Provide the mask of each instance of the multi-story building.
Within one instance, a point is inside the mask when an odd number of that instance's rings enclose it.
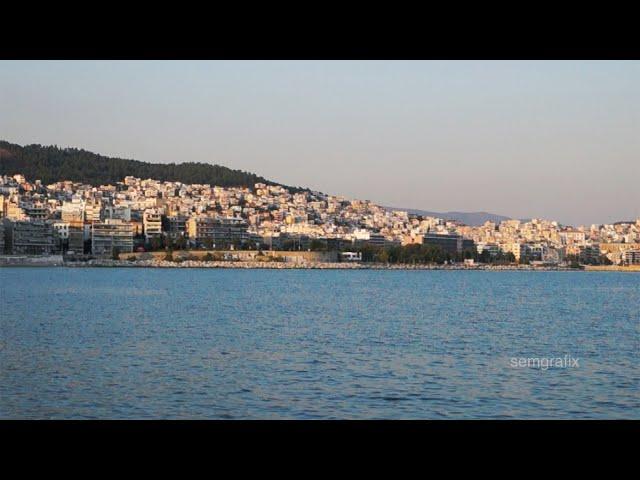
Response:
[[[463,238],[461,235],[451,234],[426,233],[423,237],[423,244],[426,245],[438,246],[445,252],[451,254],[457,254],[469,250],[473,251],[475,247],[473,240]]]
[[[502,245],[502,249],[504,253],[510,253],[514,256],[515,260],[519,262],[521,258],[521,254],[523,250],[523,245],[519,242],[509,242]]]
[[[215,247],[232,244],[237,242],[241,243],[246,242],[250,239],[247,223],[243,220],[238,218],[223,218],[201,217],[191,217],[186,224],[187,232],[190,241],[197,246]]]
[[[126,206],[119,206],[107,205],[103,207],[101,214],[101,220],[110,219],[120,219],[127,222],[131,221],[131,211],[130,207]]]
[[[373,246],[384,247],[386,239],[385,236],[379,233],[371,232],[368,239],[364,240],[364,242],[368,244]]]
[[[54,239],[57,251],[65,252],[68,250],[69,230],[69,223],[63,222],[55,222],[52,224],[54,232]]]
[[[626,250],[623,254],[623,263],[627,265],[639,265],[640,263],[640,250]]]
[[[606,255],[609,260],[615,264],[624,263],[624,255],[626,251],[631,250],[640,250],[640,243],[601,243],[599,246],[602,254]]]
[[[131,224],[118,219],[107,219],[103,222],[98,222],[93,224],[92,233],[92,253],[95,255],[111,255],[115,253],[129,253],[133,251],[133,233]]]
[[[459,253],[468,252],[466,251],[472,252],[477,249],[476,248],[475,243],[472,239],[465,238],[463,237],[461,242],[461,246],[459,252]]]
[[[596,264],[600,263],[601,250],[597,244],[587,245],[580,247],[579,259],[581,263],[586,264]]]
[[[476,247],[478,254],[483,254],[486,250],[490,256],[490,257],[494,258],[498,256],[500,252],[500,249],[498,245],[494,243],[487,243],[479,242]]]
[[[576,230],[565,230],[567,231],[560,232],[559,236],[561,240],[564,245],[570,245],[575,244],[580,245],[584,244],[585,240],[585,232]]]
[[[51,222],[40,220],[25,220],[14,222],[11,227],[12,251],[13,254],[41,255],[47,255],[55,252],[54,234]]]
[[[46,206],[40,203],[27,203],[21,206],[26,216],[31,219],[38,220],[46,220],[49,214],[48,210]]]
[[[28,218],[23,208],[22,208],[16,203],[9,201],[6,206],[6,218],[14,221],[18,221],[27,220]]]
[[[186,234],[187,228],[187,224],[189,217],[185,216],[177,215],[175,216],[169,216],[164,218],[163,228],[167,233],[170,237],[175,238],[187,235]]]
[[[98,201],[91,202],[87,202],[84,206],[84,213],[86,223],[91,223],[100,222],[100,217],[102,209],[102,204]]]
[[[84,252],[85,235],[84,230],[84,202],[78,198],[74,198],[71,202],[63,202],[61,209],[61,218],[62,222],[68,224],[68,234],[67,247],[69,252],[73,252],[75,254],[83,254]]]
[[[69,224],[67,245],[68,251],[77,254],[83,254],[85,247],[85,239],[84,224],[82,223],[70,222]]]
[[[61,209],[61,218],[63,222],[74,223],[82,223],[84,220],[84,204],[80,199],[75,199],[70,202],[63,202]]]
[[[546,250],[544,245],[537,243],[538,244],[531,243],[521,244],[519,260],[525,260],[531,262],[541,262],[543,259]]]
[[[143,219],[144,233],[146,240],[150,240],[152,238],[156,238],[162,235],[162,214],[158,211],[154,209],[148,209],[144,211]]]

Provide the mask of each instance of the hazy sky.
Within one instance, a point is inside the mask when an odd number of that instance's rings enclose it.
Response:
[[[568,223],[601,223],[640,217],[640,62],[398,62],[317,62],[168,62],[0,61],[0,138],[19,144],[37,143],[79,147],[99,153],[154,162],[204,161],[251,171],[276,181],[374,201],[384,205],[440,211],[488,211],[520,218],[541,217]]]

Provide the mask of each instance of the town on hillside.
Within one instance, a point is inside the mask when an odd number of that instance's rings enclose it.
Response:
[[[571,227],[547,220],[487,222],[480,226],[468,226],[456,221],[412,214],[379,206],[367,200],[353,200],[317,192],[293,192],[281,186],[256,183],[253,188],[211,186],[126,177],[114,185],[96,186],[67,181],[44,185],[41,181],[17,175],[0,177],[0,254],[37,256],[61,254],[68,258],[115,258],[143,252],[200,250],[311,251],[337,252],[343,261],[398,263],[480,263],[548,265],[588,264],[597,265],[640,265],[640,219],[611,224]]]

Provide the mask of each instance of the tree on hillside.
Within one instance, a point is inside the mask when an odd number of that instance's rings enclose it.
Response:
[[[66,180],[94,185],[114,185],[129,176],[145,179],[149,178],[161,181],[177,181],[185,183],[206,184],[228,187],[241,186],[253,188],[255,183],[279,185],[255,174],[222,166],[196,162],[157,164],[100,155],[82,149],[70,148],[62,149],[56,146],[29,145],[21,146],[0,140],[0,175],[13,175],[20,172],[30,181],[41,180],[44,185]],[[305,191],[298,187],[288,187],[292,192]]]

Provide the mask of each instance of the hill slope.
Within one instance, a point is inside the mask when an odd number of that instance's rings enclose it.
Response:
[[[479,226],[488,221],[499,223],[505,220],[509,220],[511,217],[504,216],[486,212],[436,212],[414,209],[406,209],[394,208],[397,210],[403,210],[416,215],[429,216],[447,219],[450,220],[456,220],[470,226]]]
[[[229,187],[245,186],[252,187],[256,183],[260,182],[272,185],[280,185],[252,173],[231,169],[223,166],[197,162],[158,164],[126,159],[109,157],[76,148],[60,148],[56,146],[43,146],[37,144],[22,146],[4,141],[0,141],[0,175],[24,174],[26,178],[32,181],[38,179],[46,185],[57,181],[68,180],[96,185],[121,183],[126,175],[145,179],[150,178],[162,181],[177,181],[185,183],[208,184]],[[295,191],[302,189],[288,187]]]

